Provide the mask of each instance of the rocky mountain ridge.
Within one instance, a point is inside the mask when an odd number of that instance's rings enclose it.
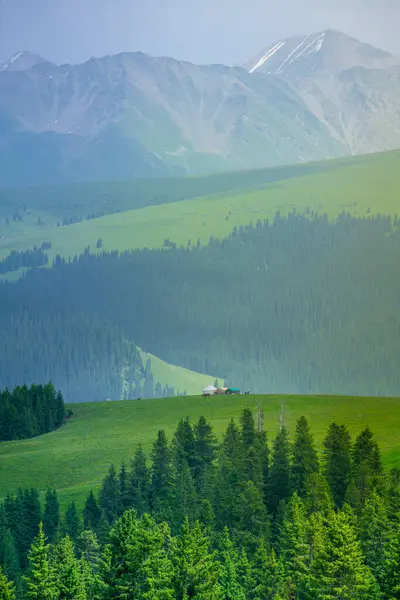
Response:
[[[218,65],[200,66],[168,58],[155,58],[139,52],[91,59],[83,64],[58,66],[28,53],[18,53],[0,68],[0,149],[3,158],[0,168],[0,186],[78,180],[148,177],[272,166],[398,148],[400,142],[400,60],[338,32],[329,31],[279,41],[238,67]]]

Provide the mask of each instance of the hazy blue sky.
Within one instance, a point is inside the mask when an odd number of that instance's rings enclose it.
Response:
[[[0,0],[0,61],[18,50],[32,50],[58,63],[83,61],[93,56],[140,50],[155,55],[165,55],[200,63],[219,63],[232,64],[240,62],[280,38],[327,28],[336,28],[400,55],[400,37],[398,33],[400,22],[400,0],[143,0]]]

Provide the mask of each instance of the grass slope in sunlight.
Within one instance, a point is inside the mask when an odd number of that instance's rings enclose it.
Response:
[[[256,411],[257,403],[261,402],[265,415],[265,426],[270,440],[278,432],[280,415],[283,403],[285,422],[292,436],[297,418],[304,415],[308,418],[319,448],[329,424],[333,421],[348,426],[353,436],[369,424],[381,447],[383,460],[387,467],[400,463],[400,399],[352,397],[274,396],[263,395],[202,398],[198,396],[191,396],[166,399],[75,404],[71,406],[75,415],[61,430],[30,440],[0,443],[0,498],[5,496],[7,492],[15,492],[19,486],[35,486],[42,492],[52,485],[57,489],[63,507],[74,499],[81,507],[89,490],[98,488],[112,462],[118,467],[123,460],[129,462],[140,442],[148,453],[159,429],[165,429],[170,440],[179,418],[189,416],[193,423],[200,415],[204,415],[210,420],[217,435],[221,437],[232,417],[238,420],[241,412],[247,406]]]
[[[101,237],[104,250],[121,250],[148,247],[162,247],[166,238],[180,245],[186,245],[189,239],[194,245],[199,238],[202,244],[208,243],[210,236],[221,238],[229,234],[235,226],[245,225],[258,220],[272,219],[278,210],[283,216],[294,209],[302,213],[326,213],[333,218],[345,211],[354,216],[363,217],[380,213],[394,215],[399,211],[400,185],[400,152],[392,152],[333,162],[330,169],[317,171],[312,174],[272,182],[256,189],[227,192],[128,211],[63,227],[29,227],[20,235],[16,235],[0,240],[0,258],[6,256],[10,250],[21,250],[41,245],[42,241],[50,241],[52,245],[49,255],[50,261],[58,254],[66,258],[82,252],[87,245],[95,253],[97,240]]]

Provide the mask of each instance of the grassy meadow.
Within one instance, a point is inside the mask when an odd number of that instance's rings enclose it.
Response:
[[[180,245],[186,245],[189,239],[195,244],[199,238],[202,244],[206,244],[211,236],[221,238],[229,234],[235,226],[246,225],[257,220],[272,219],[277,211],[284,215],[292,211],[326,213],[333,219],[344,210],[353,216],[364,217],[376,214],[397,214],[400,194],[400,151],[325,163],[331,166],[289,177],[263,184],[257,179],[257,187],[251,187],[251,179],[246,171],[242,176],[248,188],[243,191],[244,183],[240,186],[240,174],[235,174],[236,190],[225,191],[205,196],[134,209],[58,228],[54,226],[54,220],[50,219],[49,224],[39,226],[19,223],[13,235],[2,234],[4,239],[0,239],[0,259],[6,256],[10,250],[24,250],[49,240],[53,246],[48,252],[50,261],[58,254],[66,258],[79,254],[89,245],[92,252],[96,250],[96,242],[101,237],[105,251],[116,249],[121,251],[146,247],[161,248],[166,238]]]
[[[267,396],[250,396],[216,397],[207,399],[196,396],[149,400],[75,404],[71,406],[74,416],[66,425],[57,431],[34,439],[0,443],[0,498],[5,496],[7,492],[15,492],[19,486],[34,486],[43,491],[53,485],[59,493],[62,506],[73,500],[81,506],[89,490],[98,488],[110,464],[120,465],[122,460],[129,461],[140,442],[148,453],[159,429],[165,429],[170,439],[180,418],[189,416],[193,422],[202,414],[210,420],[217,435],[221,437],[231,418],[238,419],[243,408],[248,406],[255,411],[260,401],[265,415],[265,427],[270,440],[278,431],[282,406],[284,414],[284,421],[292,436],[296,421],[302,414],[308,418],[319,448],[327,428],[332,421],[346,424],[354,436],[369,424],[381,447],[383,460],[387,468],[400,463],[400,399],[359,397]]]

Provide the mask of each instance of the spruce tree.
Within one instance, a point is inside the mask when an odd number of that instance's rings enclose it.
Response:
[[[290,447],[286,428],[282,427],[275,439],[273,445],[272,460],[269,474],[268,489],[268,504],[269,510],[272,514],[276,514],[280,501],[285,500],[290,496]]]
[[[50,543],[54,542],[57,536],[59,530],[60,522],[60,515],[59,504],[56,490],[49,490],[46,492],[45,503],[45,507],[43,515],[43,526],[45,535]]]
[[[319,463],[314,441],[311,431],[306,418],[303,415],[297,422],[295,435],[292,452],[291,483],[291,489],[301,497],[304,497],[306,492],[306,481],[309,476],[319,471]]]
[[[157,438],[153,446],[152,454],[151,481],[151,488],[150,493],[152,510],[159,520],[164,520],[169,521],[171,518],[171,506],[173,487],[173,478],[172,459],[171,452],[169,448],[165,432],[161,430],[158,433]]]
[[[130,469],[127,494],[127,503],[129,507],[134,508],[139,516],[150,511],[150,473],[146,463],[146,457],[140,444],[137,449]]]
[[[250,448],[248,447],[254,446],[255,442],[256,431],[254,419],[252,411],[248,408],[245,408],[242,412],[240,419],[241,425],[241,435],[243,444],[245,448]]]
[[[195,463],[195,440],[193,431],[188,416],[185,420],[181,419],[178,424],[177,429],[174,435],[172,443],[172,449],[176,464],[181,464],[186,461],[190,469],[193,470]]]
[[[351,454],[351,438],[347,428],[343,425],[339,426],[334,422],[329,427],[327,435],[324,441],[324,474],[330,487],[335,504],[338,507],[342,506],[345,499],[347,489],[350,479],[352,465]]]
[[[62,531],[64,536],[68,535],[74,543],[76,543],[80,534],[82,529],[82,525],[79,514],[77,510],[74,501],[68,505],[64,518],[62,526]]]
[[[238,553],[234,545],[229,536],[229,531],[225,527],[218,545],[218,555],[221,566],[220,577],[220,584],[222,592],[221,600],[246,600],[245,592],[241,584],[240,585],[237,569],[238,557]]]
[[[385,554],[384,583],[381,585],[386,598],[390,600],[400,600],[400,529],[397,529],[392,538]]]
[[[203,532],[198,522],[191,528],[186,518],[179,534],[173,541],[173,548],[172,552],[175,575],[174,582],[176,597],[180,600],[185,600],[191,598],[198,600],[219,600],[223,597],[219,583],[220,571],[220,566],[216,558],[216,551],[210,551],[210,540]]]
[[[197,491],[203,498],[207,493],[206,486],[207,476],[210,472],[216,456],[217,442],[212,430],[210,423],[206,420],[204,416],[200,416],[193,429],[194,437],[194,454],[193,477]]]
[[[384,500],[374,491],[367,500],[363,508],[359,521],[359,535],[364,558],[366,563],[370,568],[378,583],[382,586],[385,580],[385,564],[390,545],[392,535],[390,523],[387,514],[387,510]]]
[[[380,596],[379,587],[370,570],[365,564],[360,544],[353,526],[354,516],[346,505],[344,508],[336,513],[332,512],[330,516],[326,521],[324,541],[313,564],[313,575],[310,587],[315,595],[320,600],[330,600],[335,597],[344,600],[378,600]]]
[[[356,438],[353,449],[353,464],[355,468],[365,462],[369,465],[372,474],[379,475],[382,473],[383,469],[381,461],[380,450],[374,436],[367,426]]]
[[[319,512],[325,515],[329,514],[334,509],[334,504],[330,488],[324,476],[320,473],[313,473],[306,478],[305,482],[304,501],[306,509],[308,513],[314,513]]]
[[[115,467],[112,463],[110,467],[107,475],[103,481],[99,495],[99,504],[100,508],[104,513],[107,520],[110,525],[114,522],[119,515],[120,511],[120,497],[119,482]]]
[[[58,600],[86,600],[87,596],[79,562],[76,557],[73,543],[70,538],[67,536],[59,541],[55,549],[53,559],[54,569],[56,576],[56,584],[58,592]]]
[[[31,488],[31,489],[19,490],[17,499],[19,504],[20,516],[20,521],[17,528],[18,530],[17,542],[19,538],[19,546],[21,567],[24,569],[26,565],[26,557],[30,547],[39,530],[39,524],[41,521],[41,509],[38,492],[35,488]]]
[[[7,529],[0,538],[0,562],[3,566],[3,571],[7,578],[16,582],[20,580],[21,572],[20,563],[15,541],[10,529]]]
[[[0,566],[0,600],[15,600],[15,590],[14,586],[7,578],[2,571],[1,564]]]
[[[282,565],[282,561],[278,560],[274,550],[268,551],[265,541],[261,539],[251,564],[251,575],[249,580],[251,584],[250,588],[247,593],[246,599],[257,600],[283,600],[287,598],[294,598],[298,596],[285,594],[287,588],[283,569]]]
[[[295,492],[289,501],[286,507],[283,521],[280,529],[279,544],[279,552],[284,570],[286,583],[290,585],[290,589],[295,593],[295,597],[302,598],[304,594],[309,578],[309,550],[307,542],[307,520],[303,503]]]
[[[90,529],[93,531],[97,531],[101,516],[101,511],[96,500],[92,490],[91,490],[88,496],[82,513],[83,517],[84,529]]]
[[[199,508],[197,494],[189,466],[185,459],[179,465],[175,465],[173,494],[171,495],[172,527],[173,533],[178,532],[186,516],[192,525],[198,516]]]
[[[173,566],[168,556],[167,549],[171,543],[168,527],[164,524],[157,525],[149,515],[145,515],[138,519],[135,510],[128,510],[116,522],[110,531],[109,542],[104,551],[101,570],[101,575],[106,591],[105,598],[123,598],[127,600],[174,600],[174,592],[172,581],[174,574]]]
[[[118,517],[127,509],[131,507],[130,503],[129,492],[129,482],[128,471],[126,467],[125,462],[123,462],[119,473],[119,491],[120,501],[119,512]]]
[[[26,590],[25,597],[31,600],[57,600],[57,592],[56,579],[54,569],[49,560],[49,546],[46,542],[42,523],[40,523],[39,532],[30,549],[28,555],[29,566],[27,576],[23,578],[25,583]]]

